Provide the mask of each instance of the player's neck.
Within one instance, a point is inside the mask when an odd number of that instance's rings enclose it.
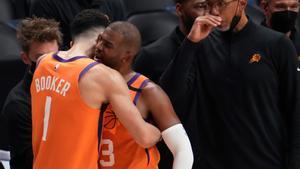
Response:
[[[74,44],[74,46],[69,50],[68,51],[71,56],[82,55],[87,56],[91,56],[93,52],[93,49],[91,45],[83,44],[81,43],[77,43],[79,44]]]
[[[70,49],[64,52],[64,56],[61,57],[70,58],[77,56],[84,56],[93,57],[91,56],[94,52],[93,45],[88,43],[80,42],[76,42],[78,43],[74,43]]]
[[[126,82],[127,82],[134,76],[136,72],[135,72],[131,69],[126,69],[128,70],[119,71],[123,77]]]

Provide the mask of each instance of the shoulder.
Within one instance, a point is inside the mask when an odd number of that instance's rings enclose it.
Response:
[[[150,80],[144,88],[143,87],[143,92],[149,92],[159,90],[160,88],[158,85],[151,81]]]
[[[290,50],[292,51],[294,50],[294,46],[291,40],[284,34],[280,32],[275,31],[267,27],[255,23],[250,20],[250,25],[249,23],[250,30],[247,37],[248,39],[249,40],[254,43],[258,46],[265,47],[265,48],[271,50],[269,51],[274,51],[273,53],[274,55],[278,55],[280,52],[277,51],[286,51]]]
[[[124,92],[128,95],[128,90],[126,93],[126,85],[124,81],[124,80],[119,73],[106,66],[102,64],[97,64],[87,71],[84,76],[80,79],[79,84],[81,95],[86,98],[84,99],[90,100],[86,102],[92,104],[89,106],[94,107],[98,107],[100,102],[101,103],[102,103],[110,100],[111,96],[115,95],[116,94],[122,94],[122,92]],[[94,94],[97,93],[97,95]]]
[[[148,108],[146,109],[151,109],[151,107],[152,107],[159,104],[163,103],[162,101],[163,97],[164,99],[162,91],[159,86],[154,83],[151,81],[149,81],[146,86],[142,88],[140,97],[140,101],[139,102],[143,104]]]
[[[29,95],[29,92],[26,98],[25,94],[26,95],[27,94],[25,90],[24,89],[23,85],[23,81],[20,81],[18,84],[11,89],[6,98],[4,106],[5,108],[5,105],[12,103],[13,104],[19,104],[23,102],[25,101],[23,100],[26,100]]]
[[[260,38],[264,40],[269,42],[273,42],[275,43],[279,40],[285,37],[285,35],[284,34],[273,30],[262,25],[256,24],[257,23],[252,23],[253,27],[252,31],[253,35],[251,36],[255,35],[256,38]]]
[[[100,72],[102,74],[100,75],[107,76],[112,77],[117,76],[120,74],[115,70],[101,63],[100,63],[98,64],[92,68],[91,67],[91,71],[90,69],[91,73],[97,73],[99,75]],[[98,76],[100,77],[102,76]]]
[[[293,35],[292,33],[292,38],[291,38],[294,45],[297,51],[297,54],[300,55],[300,34],[299,29],[296,29],[294,33]]]
[[[291,40],[284,34],[270,29],[264,26],[255,24],[253,22],[254,28],[255,29],[252,29],[253,34],[252,35],[254,39],[253,38],[253,43],[255,43],[257,48],[259,48],[265,52],[262,54],[268,55],[272,60],[275,65],[282,65],[295,59],[297,54],[294,46]]]
[[[36,67],[37,67],[43,63],[46,59],[47,58],[53,57],[52,56],[56,53],[54,52],[50,52],[52,53],[48,53],[44,54],[37,59],[36,62]]]
[[[15,113],[22,112],[29,112],[30,110],[30,104],[31,104],[29,99],[23,96],[24,94],[25,93],[21,93],[20,90],[18,90],[14,88],[14,89],[10,91],[9,95],[8,95],[2,108],[1,114],[6,115],[10,115],[10,116]]]
[[[249,23],[249,27],[246,38],[247,40],[252,42],[256,47],[264,48],[270,50],[282,50],[283,46],[291,46],[293,47],[291,40],[284,34],[280,32],[275,31],[269,28],[262,25],[257,24],[250,20]]]
[[[146,86],[142,89],[142,97],[147,97],[160,99],[158,98],[163,94],[165,94],[163,90],[160,87],[160,86],[151,81],[149,81]]]
[[[177,49],[180,47],[181,42],[179,37],[175,37],[174,32],[171,33],[146,46],[142,48],[138,56],[137,57],[135,64],[134,62],[134,67],[147,67],[151,66],[152,65],[147,63],[150,62],[155,65],[165,66],[176,53]]]
[[[89,78],[96,81],[97,82],[104,84],[108,84],[108,85],[114,82],[118,82],[123,81],[123,79],[121,75],[115,70],[108,67],[101,63],[96,65],[87,72],[87,76],[89,76]]]

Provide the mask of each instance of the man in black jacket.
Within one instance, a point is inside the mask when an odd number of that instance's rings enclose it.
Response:
[[[170,97],[175,109],[184,125],[190,138],[194,152],[194,168],[211,169],[296,169],[300,168],[300,100],[299,83],[295,49],[291,41],[284,35],[258,25],[246,17],[244,10],[247,4],[247,0],[207,0],[207,12],[205,16],[200,16],[196,19],[190,32],[182,44],[175,57],[161,78],[161,85]]]
[[[20,54],[23,61],[28,67],[23,79],[11,90],[7,97],[0,115],[1,121],[6,122],[7,126],[0,126],[5,127],[9,134],[10,135],[2,137],[9,137],[9,148],[11,157],[10,164],[13,169],[32,169],[33,156],[32,149],[32,142],[31,135],[32,131],[31,118],[31,106],[30,87],[35,66],[35,62],[39,56],[49,52],[53,52],[58,50],[58,46],[61,41],[61,34],[59,30],[59,24],[52,20],[48,20],[40,18],[35,18],[31,19],[25,19],[22,21],[17,33],[17,37],[20,42],[22,50]]]
[[[163,72],[171,60],[175,55],[178,48],[185,37],[190,30],[193,22],[197,16],[200,16],[204,14],[206,3],[202,0],[174,0],[176,7],[176,13],[179,20],[178,25],[173,31],[154,42],[142,48],[141,52],[137,57],[133,67],[137,72],[140,72],[150,78],[154,82],[158,83],[160,77]],[[254,20],[254,22],[261,22],[264,16],[262,12],[254,7],[247,5],[246,11],[248,16]]]

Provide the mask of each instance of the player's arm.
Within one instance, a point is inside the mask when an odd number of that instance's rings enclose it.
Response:
[[[177,116],[168,97],[162,89],[158,86],[151,82],[142,90],[142,101],[146,105],[152,116],[155,122],[162,132],[162,136],[166,144],[172,153],[174,158],[173,165],[173,169],[188,169],[192,168],[193,160],[193,154],[190,142],[188,137],[183,126]]]
[[[129,96],[129,90],[124,80],[121,75],[117,72],[112,69],[108,79],[106,79],[105,84],[109,103],[111,104],[116,115],[120,121],[132,135],[138,144],[146,148],[150,147],[154,145],[160,140],[161,134],[159,130],[154,126],[149,123],[145,122],[140,113],[136,107],[132,102]]]

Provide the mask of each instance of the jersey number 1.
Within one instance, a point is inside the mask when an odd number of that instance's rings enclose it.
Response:
[[[44,116],[43,135],[42,140],[45,141],[46,141],[47,135],[48,126],[49,122],[51,107],[52,98],[49,96],[46,97],[45,106]]]

